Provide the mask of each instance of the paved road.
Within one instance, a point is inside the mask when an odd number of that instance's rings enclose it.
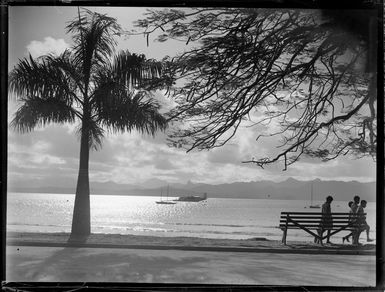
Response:
[[[93,282],[125,282],[190,283],[280,285],[375,286],[375,256],[361,255],[328,255],[300,254],[250,253],[199,251],[161,250],[89,248],[12,246],[7,246],[7,281],[14,281]]]

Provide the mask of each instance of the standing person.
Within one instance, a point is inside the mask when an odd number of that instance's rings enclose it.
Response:
[[[354,215],[356,214],[360,203],[360,197],[357,195],[355,195],[353,199],[353,204],[351,206],[352,211]],[[354,245],[357,240],[357,234],[358,230],[357,229],[352,232],[353,243]]]
[[[354,212],[352,208],[353,203],[354,203],[353,201],[349,201],[348,205],[350,209],[349,212],[349,217],[348,222],[351,223],[353,219],[353,216]],[[344,244],[345,240],[350,243],[349,238],[350,237],[352,236],[354,232],[352,232],[346,236],[343,237],[342,240]]]
[[[331,202],[333,201],[333,197],[329,195],[326,199],[326,201],[322,206],[322,216],[320,224],[320,227],[318,232],[320,237],[322,238],[323,234],[324,231],[327,230],[327,242],[325,243],[331,243],[330,240],[330,236],[331,230],[333,227],[333,221],[331,213]]]
[[[366,221],[366,217],[364,214],[364,209],[366,208],[367,202],[366,200],[362,200],[357,210],[358,222],[360,226],[359,225],[359,230],[357,230],[357,233],[353,242],[353,244],[359,244],[359,238],[360,234],[362,231],[366,231],[367,241],[368,242],[374,241],[369,237],[370,226],[369,226]]]

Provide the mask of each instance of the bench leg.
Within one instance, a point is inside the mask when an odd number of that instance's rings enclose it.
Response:
[[[284,243],[285,246],[286,244],[287,230],[286,228],[283,232],[282,243]]]
[[[323,245],[323,231],[324,233],[323,229],[319,229],[318,232],[319,238],[319,242],[322,247]]]
[[[357,245],[359,244],[359,239],[361,231],[357,230],[355,230],[354,232],[353,230],[352,240],[352,244]]]

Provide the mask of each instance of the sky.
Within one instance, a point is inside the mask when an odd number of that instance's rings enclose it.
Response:
[[[150,185],[155,182],[184,183],[189,181],[214,184],[227,183],[238,181],[252,181],[265,180],[282,181],[290,177],[302,180],[321,179],[326,180],[363,181],[375,181],[375,162],[370,158],[356,159],[346,156],[325,163],[318,160],[305,157],[284,171],[282,162],[261,169],[254,164],[244,164],[243,161],[265,156],[276,152],[276,141],[254,141],[258,134],[254,128],[241,127],[234,139],[226,146],[208,151],[196,151],[187,153],[181,149],[171,148],[166,145],[166,133],[160,133],[153,137],[134,132],[114,135],[108,134],[104,140],[102,150],[92,151],[90,157],[90,180],[101,182],[112,181],[117,183]],[[78,169],[80,146],[76,132],[77,124],[71,125],[53,125],[37,129],[30,133],[20,134],[8,128],[8,181],[22,185],[34,183],[49,186],[76,183]],[[31,54],[34,58],[49,53],[60,53],[71,46],[71,36],[65,33],[66,23],[77,16],[77,7],[19,7],[9,7],[9,53],[8,66],[10,71],[19,60]],[[145,54],[147,58],[161,59],[167,55],[171,56],[185,49],[185,44],[181,42],[155,42],[150,38],[149,47],[142,35],[128,38],[124,37],[118,40],[118,50],[127,49],[131,52]],[[88,9],[115,17],[124,30],[133,29],[132,22],[145,13],[145,8],[88,7]],[[9,100],[8,112],[10,121],[17,106],[13,100]],[[165,103],[173,103],[165,99]]]

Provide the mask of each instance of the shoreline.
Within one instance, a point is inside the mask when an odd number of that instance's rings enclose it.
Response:
[[[51,233],[17,232],[12,232],[6,233],[6,242],[8,246],[75,247],[102,248],[146,249],[161,250],[195,250],[208,251],[241,252],[288,253],[313,254],[343,254],[366,255],[376,255],[376,245],[371,243],[364,243],[359,246],[353,246],[350,244],[344,244],[336,243],[320,245],[309,241],[288,241],[286,245],[282,244],[280,240],[269,240],[265,238],[233,239],[220,239],[189,237],[164,237],[141,235],[106,234],[98,233],[91,234],[88,238],[78,241],[68,241],[70,233]]]
[[[285,197],[287,198],[277,196],[269,197],[259,197],[245,196],[241,197],[237,196],[212,196],[206,200],[213,199],[234,199],[257,200],[271,200],[275,201],[279,200],[290,201],[304,201],[308,202],[308,198],[304,197],[305,198],[301,198]],[[160,195],[156,193],[152,194],[127,194],[126,192],[122,193],[115,193],[100,192],[96,193],[93,193],[89,196],[107,196],[130,197],[142,197],[146,198],[151,197],[158,199]],[[56,195],[70,195],[75,196],[75,191],[71,192],[52,192],[44,191],[40,192],[36,191],[30,191],[24,190],[26,191],[8,191],[7,194],[11,193],[16,194],[33,194]],[[364,199],[369,203],[376,203],[376,198],[367,197],[369,198]],[[169,195],[169,198],[178,199],[180,196]],[[346,203],[346,200],[340,200],[334,201],[337,202]],[[323,203],[323,199],[316,201],[319,203]],[[310,209],[305,206],[304,209]],[[178,202],[184,202],[183,200]],[[198,201],[194,203],[199,203]]]

